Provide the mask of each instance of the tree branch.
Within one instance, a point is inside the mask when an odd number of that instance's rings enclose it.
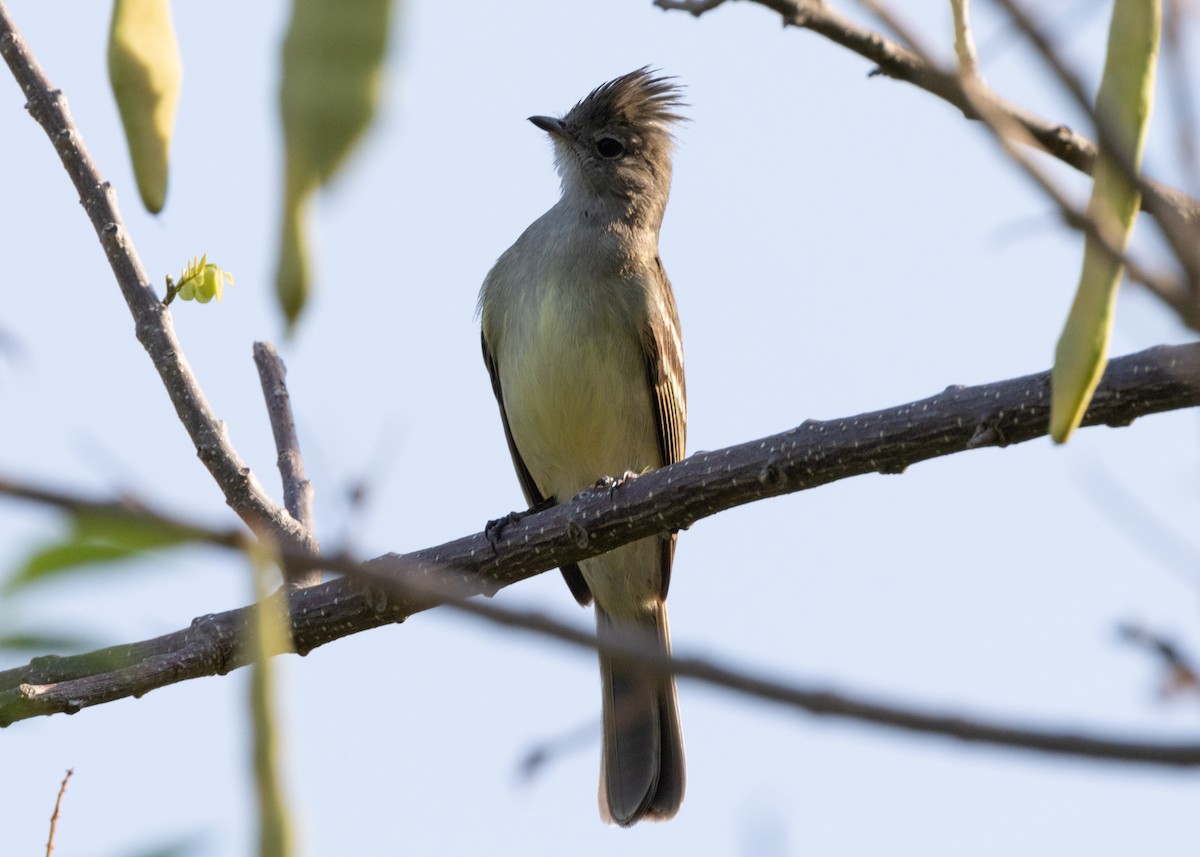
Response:
[[[913,732],[950,737],[969,742],[1017,748],[1052,754],[1122,762],[1147,763],[1181,767],[1200,766],[1200,745],[1101,737],[994,722],[957,715],[932,713],[816,688],[798,686],[722,666],[712,660],[664,656],[660,651],[627,641],[599,640],[592,631],[581,630],[536,612],[515,610],[484,601],[469,600],[456,592],[456,580],[432,574],[414,586],[414,579],[402,580],[366,566],[354,565],[334,559],[334,568],[391,596],[403,599],[419,598],[437,602],[506,627],[535,632],[580,647],[636,660],[649,669],[671,672],[758,699],[777,703],[816,715],[840,717]],[[94,510],[95,504],[47,492],[23,491],[25,496],[39,496],[76,512]],[[216,530],[208,538],[216,544],[228,544],[228,535]],[[167,520],[151,515],[155,522]]]
[[[1037,148],[1037,144],[1026,132],[1023,126],[1013,121],[996,95],[977,73],[961,75],[961,89],[970,106],[972,113],[985,127],[1012,162],[1036,184],[1056,206],[1065,224],[1085,233],[1114,261],[1124,266],[1129,279],[1144,286],[1175,311],[1182,321],[1195,330],[1200,331],[1200,306],[1187,286],[1175,278],[1158,275],[1131,259],[1112,232],[1112,224],[1098,221],[1072,203],[1020,144]],[[916,46],[916,38],[890,10],[875,0],[859,0],[866,6],[901,38]],[[1149,191],[1148,185],[1134,170],[1131,163],[1123,163],[1124,169],[1130,180],[1141,185],[1143,194]],[[933,60],[920,47],[913,47],[920,61],[933,67]],[[1188,251],[1179,250],[1177,258],[1186,269]],[[1179,236],[1172,234],[1167,236],[1172,248]],[[1165,232],[1170,224],[1164,220],[1161,224]],[[1084,110],[1091,111],[1084,101]]]
[[[301,526],[274,503],[234,449],[223,424],[214,413],[184,357],[182,347],[174,331],[170,314],[155,294],[118,211],[115,193],[99,172],[69,114],[64,93],[53,88],[15,26],[4,2],[0,0],[0,52],[27,99],[26,108],[47,134],[75,186],[134,319],[136,336],[152,359],[179,418],[191,438],[199,457],[216,481],[228,505],[252,530],[269,532],[280,543],[303,551],[307,535]]]
[[[429,581],[452,585],[455,598],[487,593],[569,562],[575,562],[649,535],[686,528],[700,519],[732,507],[866,473],[899,473],[920,461],[982,447],[1011,445],[1044,436],[1048,428],[1049,372],[975,387],[951,387],[936,396],[901,406],[831,421],[808,421],[787,432],[716,451],[698,453],[678,463],[625,482],[615,489],[589,489],[572,500],[507,525],[494,542],[483,532],[405,555],[387,554],[363,564],[361,572],[390,585],[367,586],[346,578],[287,593],[291,607],[294,646],[300,654],[353,633],[395,622],[447,600],[429,593]],[[35,658],[27,666],[0,672],[0,725],[39,715],[74,711],[199,676],[223,674],[248,662],[243,640],[253,607],[195,618],[189,628],[153,639],[77,656]],[[1124,426],[1143,415],[1200,405],[1200,344],[1158,347],[1111,361],[1082,424]],[[285,563],[354,571],[346,557],[310,557],[284,548]]]
[[[1137,624],[1129,623],[1121,626],[1118,630],[1121,639],[1129,643],[1140,646],[1157,656],[1166,670],[1162,693],[1166,696],[1185,690],[1195,691],[1200,688],[1200,673],[1190,658],[1184,654],[1178,645],[1164,635]]]
[[[969,119],[980,119],[958,75],[940,70],[936,65],[879,33],[853,23],[820,0],[751,0],[781,15],[785,25],[807,29],[864,57],[877,66],[871,74],[879,74],[915,85],[954,106]],[[1053,123],[1023,108],[997,97],[991,106],[1005,121],[1019,127],[1045,152],[1081,172],[1091,175],[1096,157],[1096,147],[1093,142],[1062,124]],[[1196,234],[1200,227],[1200,201],[1178,189],[1142,176],[1143,210],[1158,221],[1166,235],[1178,237]],[[1195,306],[1200,297],[1193,293],[1181,295],[1179,289],[1167,289],[1163,296],[1189,326],[1200,329],[1200,309]],[[680,10],[698,16],[724,4],[711,0],[654,0],[656,6],[668,10]],[[1186,251],[1179,261],[1189,271],[1195,259],[1195,251]]]
[[[1161,202],[1148,181],[1135,170],[1129,152],[1123,152],[1115,141],[1119,138],[1107,117],[1098,115],[1080,77],[1069,68],[1065,60],[1054,47],[1049,37],[1015,0],[996,0],[1017,27],[1027,38],[1078,106],[1089,118],[1096,130],[1097,139],[1112,154],[1113,162],[1130,182],[1137,185],[1145,201],[1144,208],[1159,224],[1170,247],[1187,278],[1187,303],[1181,306],[1160,294],[1195,329],[1199,329],[1200,305],[1196,298],[1200,291],[1200,248],[1195,229],[1189,229],[1172,211],[1159,209]]]
[[[820,716],[838,717],[918,733],[953,738],[967,742],[1023,749],[1043,753],[1130,763],[1145,763],[1181,767],[1200,767],[1200,743],[1172,744],[1142,740],[1108,738],[1001,723],[966,716],[934,713],[818,688],[796,686],[722,666],[709,659],[669,656],[624,645],[601,644],[592,632],[575,629],[537,613],[507,610],[485,601],[457,602],[455,606],[500,625],[534,631],[579,647],[604,650],[708,684],[735,691],[753,698],[773,702]]]
[[[286,368],[270,342],[255,342],[253,348],[254,359],[257,367],[277,451],[277,462],[283,485],[283,494],[287,511],[305,530],[304,552],[315,554],[320,552],[315,533],[313,509],[314,490],[306,475],[285,380]],[[320,569],[310,569],[301,574],[288,574],[287,581],[294,586],[307,586],[321,583]]]
[[[295,650],[302,652],[352,633],[403,619],[440,603],[595,649],[596,636],[547,619],[465,599],[652,534],[683,528],[727,508],[869,472],[899,473],[912,463],[973,448],[1023,442],[1046,433],[1048,374],[968,388],[955,387],[923,401],[841,420],[810,421],[786,433],[690,458],[612,489],[593,489],[566,503],[509,525],[495,542],[482,533],[406,555],[387,554],[360,566],[341,556],[320,560],[305,517],[310,486],[303,477],[280,370],[277,383],[262,374],[277,441],[290,516],[274,504],[235,452],[186,363],[167,311],[157,299],[120,218],[112,188],[101,178],[69,116],[62,93],[54,91],[25,46],[0,0],[0,51],[27,96],[29,112],[45,129],[78,191],[134,318],[137,336],[150,355],[183,424],[230,505],[250,528],[277,537],[289,571],[312,571],[319,562],[349,575],[326,584],[282,593],[291,602]],[[21,668],[0,672],[0,724],[134,696],[183,679],[227,672],[251,660],[245,637],[257,605],[195,619],[190,628],[152,639],[70,658],[42,657]],[[1048,733],[907,710],[817,690],[799,689],[690,658],[669,659],[630,650],[626,653],[661,668],[820,714],[842,716],[905,729],[1057,753],[1176,765],[1200,765],[1200,746],[1105,740],[1064,733]],[[1200,404],[1200,346],[1160,347],[1112,362],[1083,424],[1126,425],[1141,415]],[[756,0],[784,15],[786,21],[832,37],[823,27],[859,43],[885,74],[914,82],[971,114],[958,80],[876,34],[856,30],[816,2]],[[1087,172],[1095,151],[1086,139],[1058,151],[1027,123],[1042,121],[1006,104],[1004,108],[1055,156]],[[1180,197],[1175,209],[1200,224],[1200,203],[1167,187]],[[1077,135],[1055,125],[1047,139],[1056,145]],[[720,0],[701,0],[690,11],[716,7]],[[64,499],[43,491],[36,499],[57,503]],[[223,534],[221,543],[239,544],[237,534]],[[685,6],[677,0],[660,0],[660,5]]]

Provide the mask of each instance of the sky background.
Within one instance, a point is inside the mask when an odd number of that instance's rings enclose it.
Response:
[[[731,3],[698,20],[638,0],[468,5],[410,0],[396,16],[384,100],[375,128],[315,212],[317,293],[293,338],[285,341],[271,292],[280,179],[277,58],[288,11],[282,2],[174,4],[185,70],[166,211],[155,219],[141,210],[104,69],[108,3],[8,0],[11,13],[70,109],[103,174],[114,184],[131,235],[156,284],[202,252],[238,279],[221,305],[176,305],[173,317],[189,361],[242,456],[278,498],[274,449],[250,348],[255,339],[275,340],[285,361],[323,545],[371,555],[438,545],[523,505],[477,341],[476,290],[493,261],[558,195],[549,142],[524,117],[564,111],[596,85],[647,63],[679,77],[688,102],[660,247],[680,305],[689,380],[689,451],[717,449],[816,420],[898,405],[957,384],[983,383],[1046,370],[1075,285],[1082,248],[976,124],[914,87],[869,75],[870,63],[749,3]],[[688,797],[674,822],[619,831],[597,820],[600,684],[592,655],[440,610],[277,661],[287,782],[304,854],[511,854],[950,855],[1194,853],[1197,773],[1053,758],[820,719],[682,680],[679,695],[688,757]],[[669,598],[675,652],[912,706],[1123,736],[1196,741],[1200,712],[1196,698],[1160,699],[1158,663],[1117,640],[1119,622],[1141,621],[1200,653],[1197,416],[1187,412],[1145,418],[1126,430],[1085,429],[1064,449],[1044,441],[932,460],[900,476],[867,476],[725,512],[681,534]],[[234,521],[174,416],[74,191],[15,84],[0,82],[0,257],[6,266],[0,329],[17,347],[0,355],[0,474],[106,495],[122,491],[205,523]],[[21,722],[0,733],[0,822],[6,854],[40,854],[62,772],[75,768],[56,839],[62,856],[116,857],[187,839],[196,855],[250,855],[255,847],[244,674],[195,680],[76,714]],[[0,605],[0,624],[85,634],[99,645],[145,639],[248,601],[246,563],[198,548],[141,561],[118,573],[44,586]],[[984,73],[1004,96],[1086,131],[1079,117],[985,2],[974,11]],[[1192,338],[1154,300],[1127,288],[1119,302],[1114,354]],[[1109,6],[1093,2],[1063,6],[1052,27],[1090,82],[1100,70]],[[63,531],[56,516],[0,502],[0,571]],[[555,573],[506,589],[496,600],[592,626]],[[1150,171],[1177,184],[1174,117],[1160,97],[1147,154]],[[927,2],[904,9],[929,42],[952,54],[949,4]],[[521,778],[521,759],[544,742],[582,735],[530,780]],[[1087,184],[1068,169],[1051,169],[1082,200]],[[348,500],[358,483],[368,487],[364,506]]]

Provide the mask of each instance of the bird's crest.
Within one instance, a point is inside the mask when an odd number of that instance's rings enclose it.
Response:
[[[661,75],[648,67],[643,67],[599,86],[576,104],[563,119],[569,125],[579,127],[601,127],[613,123],[637,127],[656,124],[669,135],[669,125],[686,120],[676,109],[687,105],[681,100],[682,89],[674,83],[675,78]]]

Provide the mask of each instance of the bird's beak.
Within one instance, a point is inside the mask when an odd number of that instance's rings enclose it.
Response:
[[[569,136],[562,120],[557,118],[545,116],[532,116],[527,119],[536,126],[551,135],[566,140]]]

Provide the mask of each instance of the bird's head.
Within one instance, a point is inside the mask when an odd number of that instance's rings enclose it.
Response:
[[[672,126],[685,119],[675,110],[683,105],[680,88],[670,79],[644,67],[597,87],[562,117],[534,116],[529,120],[549,134],[554,142],[556,166],[561,177],[564,197],[589,205],[592,201],[625,209],[632,216],[647,216],[660,221],[669,191],[671,175]]]

